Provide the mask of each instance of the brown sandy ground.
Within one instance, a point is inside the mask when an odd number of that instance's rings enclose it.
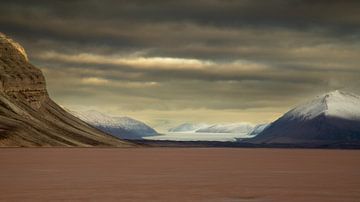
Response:
[[[191,201],[260,202],[264,201],[329,202],[337,201],[341,202],[360,201],[360,150],[350,150],[275,149],[206,148],[132,148],[125,149],[115,148],[8,148],[0,150],[0,201]]]

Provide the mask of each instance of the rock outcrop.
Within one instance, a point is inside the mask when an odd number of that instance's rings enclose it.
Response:
[[[131,146],[132,144],[126,142],[104,133],[92,127],[65,111],[53,101],[49,97],[46,88],[45,79],[40,69],[35,67],[29,63],[28,58],[23,48],[17,43],[0,32],[0,146]]]

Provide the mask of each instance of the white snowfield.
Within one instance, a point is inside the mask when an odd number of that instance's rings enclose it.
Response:
[[[193,133],[202,128],[205,128],[210,126],[209,124],[203,123],[184,123],[180,125],[169,129],[168,132],[174,132],[189,133]]]
[[[300,119],[307,120],[312,119],[319,116],[323,114],[330,117],[336,117],[351,120],[360,120],[360,97],[357,95],[351,93],[339,91],[338,90],[319,96],[315,99],[302,105],[296,107],[284,115],[284,118],[293,119]]]
[[[237,141],[237,138],[248,138],[247,134],[229,133],[213,133],[185,132],[168,132],[167,134],[161,135],[148,137],[144,137],[144,139],[153,140],[160,140],[181,141],[217,141],[230,142]]]
[[[159,140],[182,141],[236,141],[239,139],[241,139],[253,137],[260,133],[264,129],[269,125],[267,124],[261,124],[254,126],[249,123],[239,123],[219,124],[215,124],[211,125],[207,124],[197,124],[185,123],[187,124],[182,124],[177,127],[170,129],[166,134],[162,135],[155,136],[149,137],[145,137],[145,139],[154,140]],[[195,127],[196,128],[200,125],[205,126],[194,131]],[[171,132],[176,131],[178,132]]]
[[[243,134],[243,133],[247,134],[253,130],[254,126],[253,124],[249,123],[230,123],[228,124],[215,124],[208,127],[201,128],[196,131],[197,132],[216,133],[238,133]]]
[[[251,131],[254,127],[254,125],[250,123],[243,122],[241,123],[237,123],[217,124],[195,123],[185,123],[173,128],[169,129],[168,132],[195,133],[197,132],[202,133],[247,133]]]

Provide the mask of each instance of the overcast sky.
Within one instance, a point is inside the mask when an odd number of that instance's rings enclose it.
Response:
[[[104,1],[56,1],[2,0],[0,8],[0,30],[22,44],[25,48],[31,62],[43,70],[47,80],[49,92],[53,99],[62,105],[71,109],[96,109],[103,112],[119,115],[128,115],[144,121],[160,130],[182,122],[240,122],[244,121],[258,123],[272,121],[293,106],[316,95],[338,89],[360,93],[360,1],[320,1],[282,0],[266,1],[244,0],[200,0],[162,1],[158,0]]]

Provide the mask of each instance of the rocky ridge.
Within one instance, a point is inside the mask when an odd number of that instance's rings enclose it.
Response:
[[[104,133],[92,127],[65,111],[52,100],[47,93],[45,79],[40,69],[29,63],[28,58],[23,47],[5,35],[0,32],[0,146],[131,146],[132,144],[126,142]]]

